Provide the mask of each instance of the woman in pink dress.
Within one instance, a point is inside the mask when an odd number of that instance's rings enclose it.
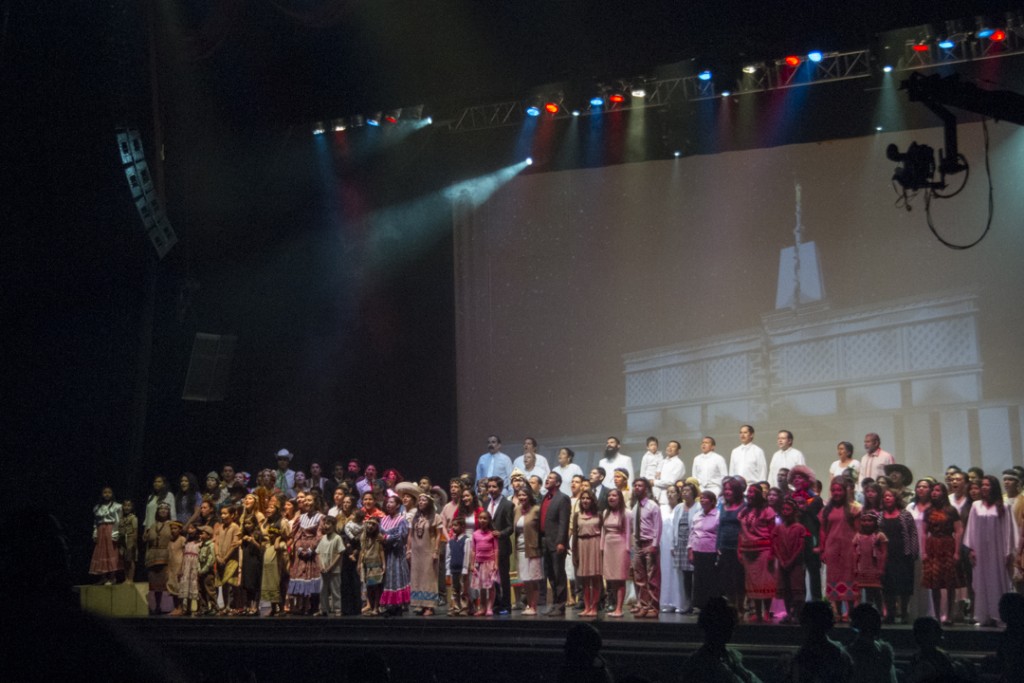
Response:
[[[584,609],[579,616],[597,617],[597,605],[600,598],[602,576],[601,535],[601,520],[593,495],[588,489],[579,495],[579,506],[576,516],[572,540],[572,555],[576,577],[583,585]]]
[[[745,590],[747,598],[753,601],[755,608],[754,620],[760,622],[770,607],[770,603],[776,592],[776,580],[772,565],[771,537],[775,524],[775,511],[768,505],[762,489],[758,484],[751,484],[747,490],[747,505],[740,513],[740,531],[738,549],[740,560],[744,566]]]
[[[857,531],[857,519],[860,513],[860,506],[854,501],[850,500],[844,481],[840,478],[835,478],[830,485],[830,500],[820,513],[821,525],[821,557],[826,566],[826,598],[833,603],[838,620],[849,621],[849,612],[857,601],[857,592],[854,587],[854,571],[853,538]],[[841,603],[847,602],[847,613],[843,616]]]
[[[622,610],[625,597],[625,584],[629,577],[630,559],[629,555],[630,535],[630,516],[625,504],[625,500],[618,488],[608,492],[607,507],[603,515],[601,530],[601,543],[603,575],[606,582],[608,594],[615,596],[615,609],[607,615],[617,619],[623,616]]]

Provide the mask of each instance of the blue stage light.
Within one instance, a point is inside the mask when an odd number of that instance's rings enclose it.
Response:
[[[893,67],[890,65],[887,65],[883,66],[883,72],[887,73],[891,73],[893,71]]]
[[[540,108],[535,105],[530,105],[525,111],[526,114],[533,117],[536,117],[540,115]]]
[[[939,42],[938,47],[948,50],[955,48],[955,43],[951,40],[947,39]]]
[[[808,59],[813,62],[817,63],[822,61],[823,55],[820,51],[813,51],[808,54]]]
[[[698,76],[699,79],[703,81],[709,81],[712,77],[712,73],[708,70],[706,70],[701,72]]]
[[[593,107],[598,107],[603,106],[604,102],[603,97],[595,96],[590,99],[590,105]]]
[[[528,165],[528,166],[533,164],[533,160],[532,157],[527,157],[525,161],[526,165]]]
[[[988,38],[994,33],[994,29],[990,28],[983,28],[976,33],[977,38]]]

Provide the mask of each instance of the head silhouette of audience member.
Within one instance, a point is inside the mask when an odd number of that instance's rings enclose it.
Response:
[[[564,646],[565,659],[558,676],[559,683],[610,683],[613,679],[609,670],[600,654],[603,639],[595,627],[587,623],[577,623],[568,631]]]
[[[724,648],[732,638],[737,622],[737,617],[735,611],[728,603],[724,597],[717,596],[708,600],[707,604],[698,617],[698,624],[704,633],[706,646],[719,649]]]

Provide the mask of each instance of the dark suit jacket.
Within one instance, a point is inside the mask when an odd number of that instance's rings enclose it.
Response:
[[[569,520],[571,512],[571,503],[569,498],[556,489],[547,509],[543,525],[544,531],[542,535],[544,551],[552,552],[556,551],[556,546],[560,544],[568,548],[568,536]],[[539,505],[543,506],[543,498]]]
[[[607,507],[607,499],[610,489],[602,485],[597,487],[597,491],[595,495],[595,502],[599,512],[604,512]],[[591,490],[593,493],[593,488]]]
[[[514,524],[514,506],[508,499],[503,496],[500,498],[491,523],[493,529],[499,532],[498,543],[500,551],[506,554],[510,554],[512,546],[511,539],[515,529]],[[489,509],[490,505],[490,499],[483,503],[484,510]]]

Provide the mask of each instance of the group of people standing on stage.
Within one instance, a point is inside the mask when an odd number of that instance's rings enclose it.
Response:
[[[293,455],[284,448],[277,453],[277,468],[261,470],[254,478],[228,464],[199,483],[190,472],[181,476],[175,493],[164,476],[155,477],[140,525],[130,501],[117,502],[108,487],[94,510],[94,552],[90,570],[102,582],[133,579],[140,548],[157,613],[165,592],[173,598],[173,614],[255,614],[268,602],[271,614],[330,615],[433,614],[444,605],[449,615],[535,615],[562,616],[574,603],[582,616],[623,617],[628,604],[634,618],[657,618],[661,612],[693,613],[714,596],[724,596],[752,621],[795,621],[805,600],[828,599],[838,619],[846,619],[858,602],[872,602],[890,622],[926,615],[993,626],[1002,593],[1024,589],[1024,499],[1019,495],[1024,468],[1011,468],[998,476],[950,465],[943,478],[913,479],[910,470],[881,449],[878,434],[867,434],[863,458],[855,459],[852,443],[840,442],[826,484],[807,466],[789,431],[777,432],[778,451],[768,460],[754,441],[754,427],[743,425],[729,462],[715,451],[715,439],[704,436],[688,477],[679,441],[670,441],[663,451],[652,436],[637,470],[612,436],[599,463],[584,474],[570,448],[561,448],[553,468],[529,437],[515,462],[501,451],[501,440],[492,434],[474,472],[450,479],[446,491],[423,476],[415,483],[357,460],[337,464],[329,478],[312,462],[308,476],[291,468]]]

